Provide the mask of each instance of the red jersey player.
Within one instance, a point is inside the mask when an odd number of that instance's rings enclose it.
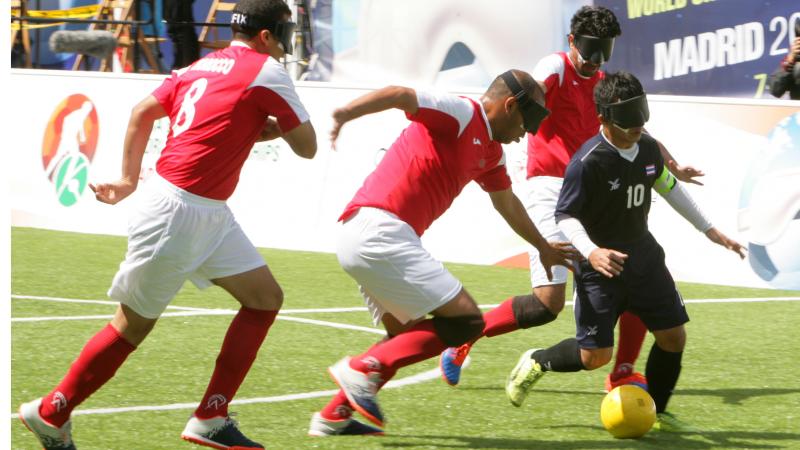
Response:
[[[174,73],[133,109],[124,144],[121,179],[92,186],[98,200],[112,205],[124,199],[137,188],[142,158],[154,121],[169,115],[171,129],[156,168],[157,176],[148,182],[130,221],[127,254],[109,289],[109,297],[121,302],[113,319],[103,330],[90,339],[61,382],[46,396],[20,406],[20,417],[46,449],[75,449],[71,436],[70,412],[111,378],[126,359],[146,337],[165,308],[188,278],[200,288],[214,284],[228,291],[242,306],[228,328],[206,393],[182,433],[183,439],[214,448],[264,448],[242,434],[226,409],[246,375],[282,303],[283,292],[258,252],[242,231],[224,201],[234,192],[242,167],[255,141],[282,137],[299,157],[312,158],[316,151],[316,137],[308,115],[296,93],[291,79],[278,59],[291,52],[292,21],[289,7],[281,0],[241,0],[232,13],[233,43]]]
[[[450,205],[467,183],[474,180],[488,193],[495,208],[518,234],[540,250],[540,260],[547,273],[554,264],[563,264],[569,253],[556,244],[548,245],[526,214],[523,205],[512,192],[501,144],[520,140],[527,130],[533,132],[546,114],[543,93],[529,74],[514,70],[497,77],[479,101],[399,87],[387,87],[366,95],[335,111],[332,141],[336,139],[343,124],[358,117],[392,108],[402,109],[412,122],[401,134],[342,213],[343,233],[336,251],[340,264],[358,283],[375,322],[383,321],[388,337],[359,356],[344,358],[328,370],[342,389],[323,410],[312,416],[309,435],[380,434],[381,430],[356,421],[351,416],[354,409],[380,427],[384,420],[375,394],[400,368],[435,356],[449,346],[459,345],[478,335],[485,325],[475,301],[454,276],[422,247],[420,236]]]
[[[537,132],[528,135],[527,195],[525,201],[527,212],[544,237],[551,242],[567,242],[567,238],[558,228],[553,218],[567,163],[586,140],[597,134],[600,124],[593,97],[594,86],[605,76],[599,69],[611,56],[614,40],[621,32],[618,22],[612,11],[604,7],[583,6],[571,19],[569,40],[569,52],[558,52],[545,57],[536,66],[532,75],[545,91],[546,107],[552,111]],[[568,270],[563,266],[553,266],[551,279],[541,268],[536,247],[530,247],[529,252],[532,294],[510,298],[496,308],[486,313],[487,328],[482,335],[491,337],[517,330],[542,325],[553,321],[564,307],[566,282]],[[633,367],[647,329],[635,315],[624,313],[620,322],[621,330],[617,364],[607,383],[620,384],[631,382],[647,383],[641,374],[633,374]],[[440,362],[444,380],[453,386],[459,382],[462,364],[473,343],[468,343],[458,348],[450,348],[442,353]],[[670,168],[681,181],[688,181],[703,174],[690,167],[679,167],[663,146],[659,147]]]

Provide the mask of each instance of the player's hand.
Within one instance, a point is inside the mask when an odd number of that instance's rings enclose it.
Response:
[[[729,238],[718,230],[713,227],[705,232],[706,236],[713,242],[726,248],[738,254],[742,260],[746,255],[746,249],[742,245],[735,241]]]
[[[548,281],[552,281],[552,266],[560,265],[572,270],[572,266],[561,250],[556,244],[564,244],[562,243],[548,243],[548,246],[544,246],[539,249],[539,258],[540,262],[544,268],[547,276]]]
[[[281,137],[283,133],[278,124],[277,120],[273,117],[266,117],[265,124],[256,142],[263,142],[275,139]]]
[[[667,164],[670,171],[677,179],[684,182],[703,186],[703,183],[694,178],[705,176],[704,172],[691,166],[679,166],[675,160],[669,160]]]
[[[580,261],[584,259],[578,250],[569,242],[549,242],[549,246],[556,252],[564,258],[575,262]],[[566,266],[571,270],[572,270],[572,267]]]
[[[129,181],[126,177],[113,182],[96,184],[89,183],[89,187],[95,194],[96,199],[101,202],[113,205],[119,202],[127,197],[136,190],[137,183]]]
[[[350,120],[350,116],[349,111],[345,108],[339,108],[334,111],[332,115],[333,121],[333,126],[330,132],[331,148],[336,151],[336,141],[338,138],[341,129],[344,124]]]
[[[602,248],[596,248],[589,256],[589,262],[594,269],[608,278],[612,278],[621,274],[625,260],[628,258],[628,255],[615,250]]]

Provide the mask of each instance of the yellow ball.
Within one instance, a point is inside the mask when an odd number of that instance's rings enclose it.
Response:
[[[647,391],[636,385],[623,385],[615,388],[606,395],[601,404],[601,419],[604,426],[615,438],[638,438],[647,433],[652,427],[656,419],[656,408],[653,400]]]

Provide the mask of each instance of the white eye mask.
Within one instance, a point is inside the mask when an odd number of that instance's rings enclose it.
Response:
[[[777,240],[800,211],[800,168],[793,168],[770,173],[755,186],[751,196],[749,208],[740,210],[738,214],[739,231],[748,231],[752,244],[767,245]]]

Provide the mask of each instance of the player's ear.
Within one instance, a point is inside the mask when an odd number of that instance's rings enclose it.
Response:
[[[269,41],[272,37],[272,35],[269,30],[265,29],[259,31],[259,40],[266,46],[268,45]]]

